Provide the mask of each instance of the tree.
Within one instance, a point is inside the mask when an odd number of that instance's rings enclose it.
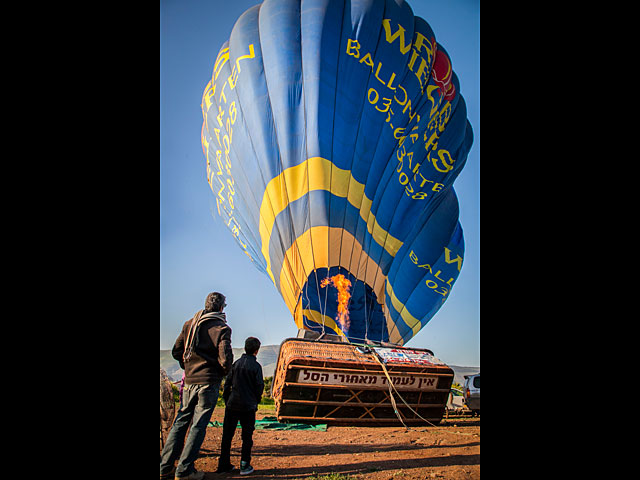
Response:
[[[264,378],[264,394],[267,398],[271,398],[271,388],[273,381],[273,376],[268,377]]]

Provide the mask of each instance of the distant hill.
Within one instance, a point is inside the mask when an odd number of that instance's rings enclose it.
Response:
[[[273,376],[280,347],[279,345],[262,345],[258,353],[257,360],[261,364],[263,371],[263,377]],[[160,350],[160,367],[164,369],[169,377],[174,381],[179,381],[182,377],[183,371],[176,360],[174,360],[171,354],[171,350]],[[240,358],[244,352],[244,347],[240,348],[233,348],[234,361]]]
[[[454,382],[462,386],[464,385],[464,375],[471,375],[476,374],[480,372],[480,367],[467,367],[465,366],[447,365],[454,370]]]
[[[257,360],[262,365],[264,377],[273,376],[275,369],[280,345],[262,345],[259,350]],[[160,367],[164,369],[169,377],[174,381],[180,381],[183,372],[178,363],[172,358],[170,350],[160,350]],[[472,375],[480,372],[480,367],[474,367],[449,365],[454,371],[454,382],[464,385],[464,375]],[[244,352],[244,348],[233,348],[234,360],[239,359]]]
[[[168,376],[172,381],[177,381],[181,379],[183,371],[180,367],[177,361],[174,360],[171,354],[171,350],[160,350],[160,367],[164,369]]]

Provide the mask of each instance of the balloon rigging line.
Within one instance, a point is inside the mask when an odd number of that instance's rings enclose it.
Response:
[[[360,136],[363,114],[365,106],[364,96],[363,94],[361,106],[358,118],[358,127],[354,142],[354,147],[351,159],[351,166],[353,169],[354,160],[356,153],[357,140]],[[368,332],[370,324],[373,319],[373,315],[369,319],[366,304],[366,281],[363,281],[364,290],[365,318],[365,338],[368,338]],[[360,267],[363,254],[369,255],[369,249],[365,249],[365,244],[366,232],[363,236],[363,241],[358,258],[358,271],[354,278],[357,278],[360,273]],[[355,244],[360,223],[356,222],[355,240],[352,244],[352,248],[350,258],[350,268],[352,264]],[[383,32],[379,31],[375,48],[372,56],[375,58],[380,41]],[[377,136],[376,145],[371,156],[372,160],[375,156],[375,153],[380,143],[381,136]],[[362,209],[363,201],[366,196],[363,189],[363,194],[360,200],[359,213]],[[369,163],[369,172],[364,184],[366,187],[369,174],[371,171],[371,161]],[[368,86],[371,79],[371,72],[369,72],[366,81]],[[368,261],[365,266],[365,272],[363,278],[366,279],[366,274],[368,266]],[[349,308],[353,295],[349,300],[348,308]],[[364,224],[365,228],[368,223],[368,219]],[[368,218],[372,212],[369,209]],[[346,214],[346,205],[345,207],[345,216]],[[371,286],[373,289],[374,282]],[[386,11],[386,3],[384,8]],[[343,17],[344,19],[344,10]]]
[[[272,115],[273,121],[273,130],[275,134],[276,144],[278,147],[278,160],[280,167],[280,173],[284,173],[285,170],[282,158],[280,154],[280,142],[278,132],[278,128],[275,115]],[[301,292],[302,286],[298,284],[293,273],[293,269],[291,265],[291,261],[287,259],[286,255],[282,262],[287,264],[290,273],[296,284],[292,297],[296,298],[295,291]],[[295,243],[296,236],[292,218],[289,210],[286,210],[285,219],[289,221],[289,234]],[[267,90],[267,98],[269,102],[270,109],[273,114],[274,111],[271,102],[271,96],[269,90],[269,82],[266,81],[267,78],[266,69],[264,69],[264,59],[263,62],[263,69],[265,81],[265,85]],[[286,181],[282,181],[284,188],[284,194],[289,204],[289,196]],[[293,248],[298,254],[300,263],[304,268],[304,264],[298,248]],[[283,252],[284,250],[284,245],[281,236],[280,238],[280,242]],[[262,44],[260,41],[260,48],[262,53]],[[281,214],[285,212],[280,212]]]
[[[275,211],[274,207],[273,202],[270,195],[267,195],[268,204],[271,210],[272,215],[274,219],[274,227],[278,235],[277,236],[280,241],[281,246],[283,248],[281,231],[277,221],[275,221]],[[264,185],[267,185],[264,174],[260,162],[256,162],[260,176]],[[238,106],[235,108],[239,108],[241,115],[242,121],[246,126],[245,118],[245,114],[242,107],[242,103],[238,100]],[[258,159],[252,137],[247,134],[255,159]],[[269,101],[269,108],[272,113],[273,111],[270,95],[268,93],[268,84],[266,81],[266,74],[264,74],[265,81],[265,85],[267,89],[267,97]],[[260,206],[255,195],[251,195],[258,211],[260,211],[261,204]],[[235,158],[240,158],[235,151],[233,144],[230,147],[230,151],[233,151]],[[273,123],[274,131],[276,134],[276,143],[279,145],[277,141],[277,134],[275,122],[275,117],[272,116],[274,119]],[[289,288],[291,292],[292,297],[296,295],[293,284]],[[282,165],[281,155],[277,154],[280,161],[281,172],[283,170]],[[267,227],[268,227],[262,216],[259,216],[261,222]],[[244,175],[246,180],[248,181],[246,174],[242,168],[239,169]],[[216,106],[220,107],[217,102],[214,95],[214,101]],[[238,88],[238,92],[241,90],[240,85],[236,85],[236,88]],[[240,100],[240,95],[236,92],[236,97]],[[285,262],[289,262],[283,257],[283,267]],[[221,68],[229,68],[226,64]],[[300,286],[296,283],[296,287],[300,290]],[[259,42],[260,49],[262,53],[262,46]],[[270,242],[270,240],[273,235],[272,234],[268,241]],[[226,132],[226,128],[223,124],[223,127]],[[286,192],[286,184],[285,186],[285,194]],[[291,270],[290,266],[289,264],[290,272]],[[276,289],[278,286],[276,283]],[[249,190],[253,192],[250,188]],[[263,71],[264,73],[264,66]],[[278,152],[279,154],[279,147]]]

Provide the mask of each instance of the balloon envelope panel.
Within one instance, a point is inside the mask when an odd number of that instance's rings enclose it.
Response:
[[[425,325],[448,297],[463,264],[464,244],[453,183],[463,166],[474,139],[458,81],[449,56],[426,21],[414,16],[408,2],[389,0],[268,0],[246,11],[235,23],[232,33],[215,58],[211,79],[204,90],[202,142],[207,164],[207,177],[219,211],[234,238],[255,266],[268,276],[286,303],[298,327],[346,336],[350,341],[373,340],[404,344]]]

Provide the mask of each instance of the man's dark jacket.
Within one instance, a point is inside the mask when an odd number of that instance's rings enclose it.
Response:
[[[210,384],[221,380],[229,371],[233,363],[233,356],[231,344],[231,335],[232,331],[225,321],[225,315],[220,313],[207,315],[200,311],[191,319],[186,322],[172,350],[172,356],[179,362],[180,366],[185,372],[185,384]],[[183,357],[186,349],[190,354],[189,358],[185,361]],[[188,339],[193,336],[192,347],[190,351]],[[188,335],[192,328],[192,336]]]
[[[257,410],[257,405],[261,399],[264,387],[263,374],[262,367],[257,361],[255,356],[244,353],[241,358],[234,362],[231,370],[226,378],[223,393],[223,398],[227,407],[233,410],[252,411]]]

